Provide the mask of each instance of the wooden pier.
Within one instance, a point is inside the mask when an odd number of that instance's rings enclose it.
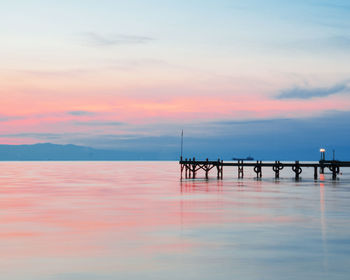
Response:
[[[325,169],[329,169],[332,173],[332,179],[336,180],[341,167],[350,167],[350,161],[339,161],[335,160],[329,161],[325,160],[321,160],[315,163],[294,161],[294,162],[283,162],[278,161],[270,162],[264,162],[260,161],[252,162],[244,162],[244,160],[240,160],[233,162],[225,162],[219,159],[216,161],[210,161],[207,159],[204,161],[196,161],[195,158],[191,159],[183,159],[182,156],[179,162],[181,168],[181,178],[183,178],[183,173],[185,173],[185,178],[190,179],[195,179],[199,170],[203,170],[205,174],[205,178],[209,179],[209,173],[212,169],[216,169],[217,179],[223,179],[223,167],[237,167],[238,171],[238,178],[244,178],[244,167],[252,167],[255,173],[257,178],[261,178],[262,174],[263,168],[270,167],[274,171],[276,180],[278,179],[282,170],[287,167],[291,168],[295,175],[295,179],[299,180],[302,172],[302,168],[314,168],[314,179],[317,180],[318,176],[318,172],[324,175]]]

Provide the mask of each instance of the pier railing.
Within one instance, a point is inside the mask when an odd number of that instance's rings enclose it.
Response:
[[[341,167],[350,167],[350,161],[339,161],[335,160],[331,161],[322,160],[318,162],[302,162],[298,161],[288,162],[279,162],[281,161],[267,162],[260,161],[252,162],[253,161],[244,162],[244,160],[240,160],[233,162],[225,162],[219,158],[217,161],[210,161],[207,159],[204,161],[198,161],[194,158],[186,159],[181,158],[179,162],[181,167],[181,178],[183,178],[183,173],[185,173],[185,178],[190,179],[195,179],[198,171],[203,170],[205,174],[205,178],[209,179],[209,173],[212,169],[216,169],[217,179],[223,179],[223,167],[237,167],[238,171],[238,178],[244,178],[244,167],[252,167],[255,173],[257,178],[261,178],[262,176],[263,167],[270,167],[274,172],[276,180],[280,176],[280,172],[287,167],[291,168],[295,175],[295,179],[298,180],[303,170],[302,168],[314,168],[314,179],[318,179],[318,171],[324,175],[325,169],[329,169],[332,173],[332,179],[337,179]]]

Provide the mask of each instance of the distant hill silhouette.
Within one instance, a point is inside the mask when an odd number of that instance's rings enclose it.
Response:
[[[41,144],[25,145],[0,145],[0,161],[8,161],[53,160],[110,160],[133,159],[142,159],[135,156],[129,156],[126,152],[110,150],[103,150],[69,144],[70,145],[62,145],[47,143],[39,143]]]

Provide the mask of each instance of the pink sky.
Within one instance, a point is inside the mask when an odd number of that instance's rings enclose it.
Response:
[[[165,1],[156,8],[139,3],[143,8],[143,12],[136,11],[128,4],[122,5],[118,2],[105,5],[78,5],[70,3],[55,3],[52,7],[41,1],[19,7],[14,3],[7,3],[0,13],[0,23],[3,27],[0,74],[1,122],[0,134],[2,143],[33,143],[41,139],[19,136],[25,133],[83,133],[87,136],[111,133],[110,125],[114,123],[113,134],[143,134],[152,135],[167,134],[156,129],[156,124],[175,123],[181,125],[230,120],[248,120],[257,119],[315,117],[330,111],[350,111],[349,84],[349,53],[344,46],[345,35],[342,29],[337,29],[337,36],[321,24],[315,24],[319,18],[312,19],[305,11],[319,9],[307,4],[289,4],[289,8],[278,5],[273,6],[277,14],[292,14],[306,18],[270,19],[258,2],[246,8],[246,13],[233,9],[234,16],[230,14],[224,4],[215,6],[205,3],[199,9],[180,1],[176,4]],[[303,98],[278,98],[283,92],[296,90]],[[132,13],[138,21],[124,15]],[[50,17],[39,11],[49,11]],[[318,13],[328,15],[322,8]],[[116,128],[117,123],[123,124]],[[69,10],[68,14],[61,12]]]

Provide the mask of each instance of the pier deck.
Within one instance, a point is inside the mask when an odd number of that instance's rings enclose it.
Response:
[[[302,168],[314,168],[314,179],[318,179],[318,169],[320,174],[324,174],[324,171],[327,167],[332,173],[332,178],[335,180],[340,172],[340,167],[350,167],[350,161],[343,161],[331,160],[333,161],[321,160],[318,162],[302,162],[298,161],[290,162],[283,162],[277,161],[271,162],[253,161],[245,162],[244,160],[240,160],[232,162],[225,162],[219,159],[216,161],[209,161],[208,159],[204,161],[196,161],[195,158],[191,159],[183,159],[181,158],[179,162],[181,169],[181,178],[183,177],[183,173],[185,170],[185,178],[195,179],[198,171],[203,170],[207,179],[209,178],[209,173],[211,170],[216,168],[217,172],[217,179],[223,179],[223,167],[238,167],[238,178],[244,178],[244,167],[252,167],[258,178],[262,178],[262,168],[271,167],[275,174],[275,178],[279,178],[280,172],[286,167],[291,167],[295,175],[295,179],[298,180],[302,172]]]

